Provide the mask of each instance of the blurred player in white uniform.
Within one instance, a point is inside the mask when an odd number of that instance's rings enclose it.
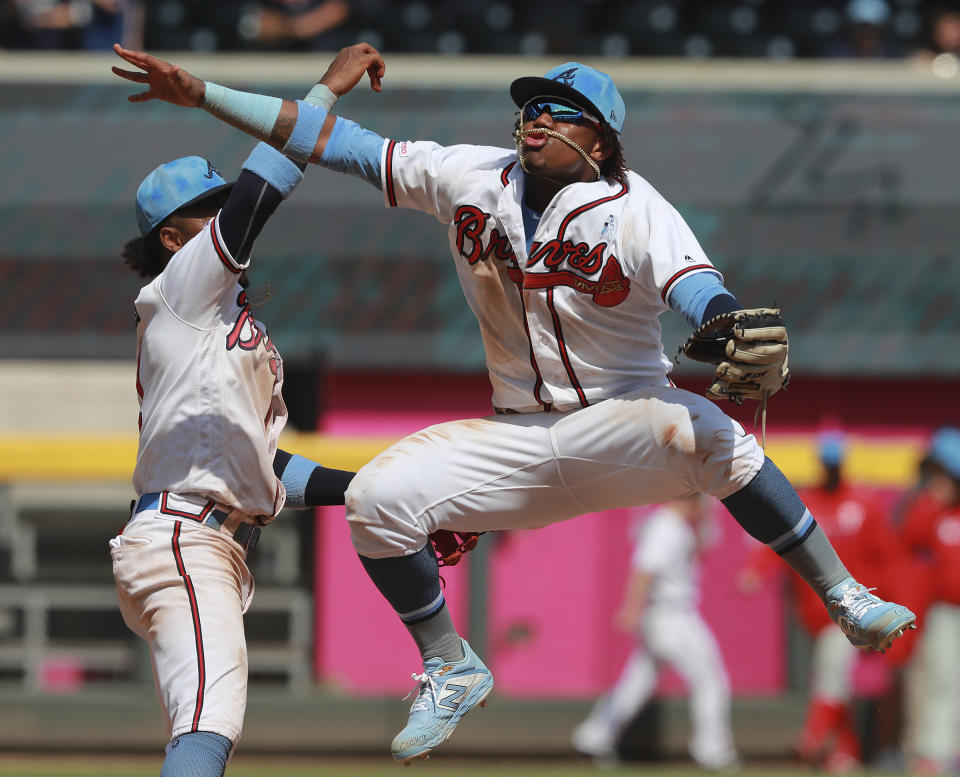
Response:
[[[176,66],[142,53],[117,48],[118,55],[145,71],[136,78],[149,87],[141,96],[197,107],[278,147],[312,132],[322,117],[311,161],[359,176],[382,191],[385,205],[423,210],[447,226],[449,248],[468,303],[479,321],[493,393],[493,416],[436,425],[402,440],[362,468],[346,493],[353,544],[370,576],[413,636],[424,662],[408,724],[392,741],[393,758],[406,762],[425,756],[448,738],[463,715],[484,703],[493,686],[492,674],[456,632],[445,603],[429,535],[438,530],[465,532],[538,527],[585,513],[668,501],[701,492],[720,498],[746,531],[772,548],[815,589],[852,642],[865,649],[882,649],[915,622],[908,609],[878,599],[852,578],[790,484],[749,433],[706,398],[675,388],[667,375],[672,365],[663,353],[658,315],[673,308],[697,327],[718,315],[742,310],[676,210],[645,180],[625,166],[620,136],[627,109],[610,76],[575,61],[558,65],[542,77],[516,78],[509,91],[520,112],[513,125],[513,148],[392,140],[328,112],[329,101],[281,101],[200,81]]]
[[[698,610],[700,557],[713,541],[712,500],[697,495],[663,505],[639,524],[628,583],[616,621],[620,629],[636,636],[637,643],[612,690],[598,700],[587,719],[574,730],[572,740],[575,749],[602,762],[617,758],[616,744],[625,726],[654,695],[662,666],[674,668],[689,690],[691,726],[690,753],[699,766],[708,770],[730,770],[738,765],[730,723],[730,690],[728,676],[717,641]]]
[[[124,246],[125,263],[149,281],[135,301],[137,328],[137,389],[140,399],[140,441],[133,483],[138,495],[128,522],[110,544],[121,612],[129,628],[148,642],[156,685],[170,733],[161,777],[221,777],[241,730],[246,705],[247,657],[242,618],[251,601],[255,585],[245,560],[261,531],[283,508],[342,503],[352,473],[329,469],[276,447],[288,414],[282,398],[283,362],[264,326],[254,318],[245,290],[253,242],[272,213],[299,182],[308,156],[292,144],[285,155],[260,143],[246,160],[235,184],[228,184],[209,161],[193,155],[160,165],[143,180],[136,194],[136,216],[141,235]],[[343,90],[353,87],[374,56],[345,49],[328,72],[328,82]]]

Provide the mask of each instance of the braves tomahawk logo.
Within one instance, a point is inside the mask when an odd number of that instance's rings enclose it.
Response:
[[[573,67],[562,72],[554,76],[553,80],[560,82],[569,87],[573,87],[575,79],[575,75],[578,69],[577,67]]]
[[[508,275],[524,290],[565,286],[590,295],[593,301],[603,307],[612,307],[624,301],[629,294],[630,285],[616,256],[609,254],[606,259],[608,244],[605,240],[590,247],[588,243],[556,238],[540,243],[534,242],[525,267],[532,272],[521,272],[513,249],[508,238],[495,228],[488,230],[490,215],[476,206],[462,205],[457,210],[454,217],[457,252],[472,265],[491,257],[507,263]],[[537,266],[544,268],[546,272],[532,271]],[[595,279],[588,278],[598,273],[599,277]]]

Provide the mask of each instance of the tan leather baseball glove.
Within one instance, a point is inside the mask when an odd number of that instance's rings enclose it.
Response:
[[[717,400],[725,398],[740,404],[746,399],[764,400],[788,384],[790,375],[788,367],[788,341],[785,323],[778,308],[762,308],[728,312],[714,317],[700,326],[681,347],[678,355],[684,355],[693,360],[716,365],[712,382],[706,391],[706,396]]]

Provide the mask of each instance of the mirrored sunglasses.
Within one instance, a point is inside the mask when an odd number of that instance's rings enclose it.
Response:
[[[522,112],[523,121],[532,121],[545,112],[550,114],[554,121],[578,124],[592,124],[599,129],[600,123],[597,118],[575,105],[555,99],[535,98],[524,105]]]

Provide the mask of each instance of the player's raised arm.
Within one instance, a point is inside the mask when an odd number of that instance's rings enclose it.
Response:
[[[114,66],[111,71],[119,77],[148,86],[146,91],[129,96],[131,103],[157,99],[186,107],[201,107],[218,118],[282,151],[292,158],[302,161],[319,161],[336,119],[327,112],[337,98],[350,91],[366,73],[373,91],[381,91],[381,80],[385,72],[385,64],[379,52],[367,43],[359,43],[341,50],[331,63],[306,102],[285,100],[274,97],[238,91],[200,80],[177,65],[143,52],[130,50],[115,43],[114,50],[121,58],[140,69],[133,71]]]

